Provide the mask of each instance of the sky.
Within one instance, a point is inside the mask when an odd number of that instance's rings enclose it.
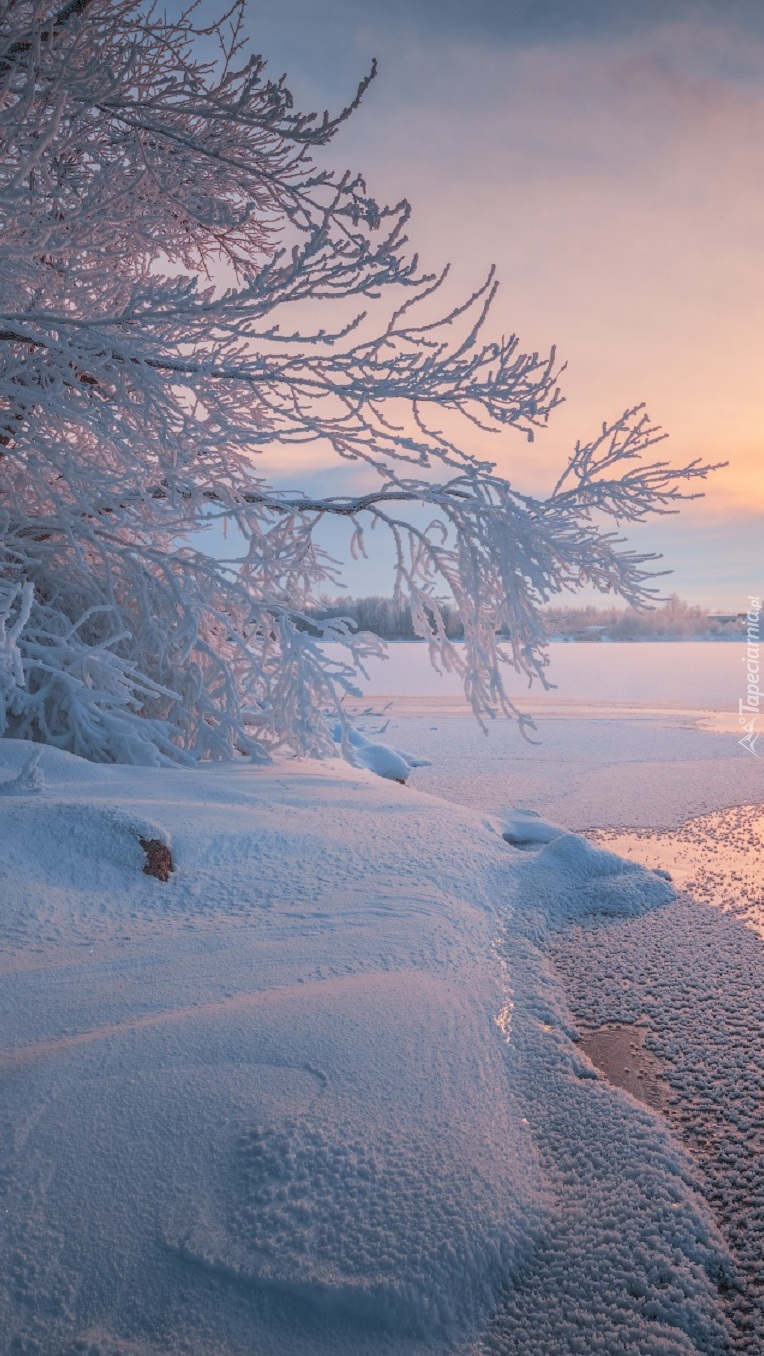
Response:
[[[495,263],[502,283],[493,321],[498,332],[516,331],[525,350],[555,347],[567,364],[562,383],[566,401],[532,448],[511,431],[486,447],[502,472],[521,489],[537,494],[551,488],[574,442],[640,401],[671,437],[660,451],[679,464],[695,457],[730,465],[709,479],[704,500],[629,535],[636,549],[660,550],[675,573],[664,587],[712,608],[741,610],[764,586],[762,531],[764,510],[764,7],[759,0],[682,4],[672,0],[316,0],[253,0],[249,21],[253,46],[268,58],[271,75],[287,73],[298,107],[338,109],[377,56],[380,70],[362,105],[330,149],[332,163],[363,171],[377,197],[412,201],[411,244],[430,268],[452,263],[451,287],[466,295]],[[316,462],[316,453],[304,466],[290,465],[288,475],[310,488],[338,492],[337,473]],[[355,589],[385,590],[383,551],[355,579]]]

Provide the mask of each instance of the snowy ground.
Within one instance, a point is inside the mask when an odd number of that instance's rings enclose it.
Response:
[[[668,872],[684,896],[649,915],[617,921],[594,916],[555,932],[547,946],[587,1054],[611,1079],[663,1113],[678,1140],[688,1149],[701,1177],[703,1191],[734,1257],[735,1282],[725,1294],[725,1308],[735,1326],[734,1349],[756,1356],[764,1350],[764,1276],[760,1259],[764,1234],[764,968],[764,894],[762,875],[764,765],[737,744],[737,723],[650,712],[544,715],[539,721],[540,748],[523,750],[513,762],[503,727],[491,731],[490,744],[498,742],[497,756],[485,754],[486,742],[465,718],[443,707],[414,715],[415,705],[400,702],[388,710],[390,738],[415,742],[426,753],[442,740],[438,762],[412,775],[416,783],[489,811],[527,791],[526,803],[578,830],[587,829],[592,840],[627,858]]]
[[[43,792],[2,796],[4,1094],[6,1211],[1,1221],[7,1285],[0,1301],[0,1327],[8,1353],[156,1356],[159,1352],[272,1356],[458,1353],[501,1354],[755,1352],[750,1286],[737,1306],[728,1301],[742,1264],[728,1179],[713,1180],[678,1112],[667,1120],[596,1073],[572,1018],[593,1027],[645,1018],[655,1059],[671,1046],[673,1012],[688,1016],[716,921],[740,929],[753,951],[731,944],[715,958],[731,995],[739,991],[761,946],[751,930],[706,906],[710,932],[662,973],[660,947],[691,925],[663,877],[581,840],[510,813],[520,803],[574,828],[678,823],[692,813],[751,800],[759,761],[731,747],[730,738],[677,726],[677,717],[553,722],[554,743],[529,751],[503,726],[487,742],[465,719],[394,715],[384,738],[435,760],[402,787],[337,764],[168,771],[94,767],[46,749]],[[141,874],[140,835],[171,842],[177,870],[166,886]],[[707,1037],[667,1081],[667,1100],[682,1109],[691,1066],[697,1095]],[[0,778],[17,772],[29,749],[5,740],[0,747]],[[739,1145],[759,1142],[752,1108],[741,1111]],[[734,1047],[744,1059],[745,1021],[757,1019],[752,993]],[[625,965],[652,977],[652,988],[623,978]]]

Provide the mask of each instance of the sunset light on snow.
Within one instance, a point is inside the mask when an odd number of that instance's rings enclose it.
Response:
[[[0,1069],[3,1073],[0,1356],[761,1356],[764,1351],[764,570],[764,0],[0,0]]]

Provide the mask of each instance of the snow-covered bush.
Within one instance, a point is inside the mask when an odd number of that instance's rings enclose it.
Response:
[[[91,758],[136,761],[258,755],[282,744],[317,753],[333,747],[325,713],[336,709],[368,641],[341,620],[314,621],[313,605],[337,572],[314,538],[328,514],[350,519],[359,551],[369,524],[391,533],[396,549],[396,593],[409,598],[415,630],[429,641],[433,659],[459,671],[477,716],[513,710],[502,687],[501,662],[542,677],[545,659],[538,609],[558,589],[592,583],[636,603],[647,596],[650,557],[623,552],[599,514],[627,521],[672,508],[683,481],[708,469],[639,461],[658,436],[640,409],[630,411],[576,453],[549,499],[526,497],[439,427],[441,419],[532,436],[560,399],[554,355],[523,354],[515,337],[494,341],[483,334],[496,286],[493,276],[461,307],[433,319],[440,282],[406,254],[407,203],[380,207],[359,176],[323,171],[315,158],[361,99],[372,73],[336,117],[298,114],[283,80],[270,80],[262,59],[243,52],[243,1],[206,29],[193,8],[177,20],[133,0],[7,0],[0,4],[0,560],[2,643],[0,727],[8,734],[51,742]],[[326,498],[274,491],[258,471],[258,453],[313,441],[367,470],[367,493]],[[233,525],[244,550],[226,562],[203,548],[204,530],[222,519]],[[453,600],[465,625],[464,649],[450,644],[439,599]],[[347,665],[328,662],[325,641],[346,645]]]

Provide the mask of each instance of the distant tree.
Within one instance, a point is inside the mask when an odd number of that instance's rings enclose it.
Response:
[[[333,599],[323,599],[318,606],[311,608],[311,615],[314,620],[344,617],[349,618],[359,630],[367,630],[379,637],[401,639],[416,639],[416,633],[414,629],[410,605],[406,598],[377,595],[354,597],[347,595]],[[447,602],[441,602],[440,608],[445,635],[450,639],[463,639],[463,627],[457,610]]]
[[[321,521],[338,514],[354,526],[354,550],[363,552],[367,525],[387,530],[395,544],[395,599],[408,601],[415,632],[428,640],[433,660],[458,671],[477,716],[514,711],[501,683],[504,663],[542,679],[546,659],[539,607],[558,590],[592,584],[637,604],[649,597],[650,557],[623,550],[603,519],[630,522],[673,509],[685,484],[709,469],[639,460],[660,436],[637,407],[576,450],[553,493],[545,500],[524,495],[437,426],[442,415],[531,438],[560,400],[555,355],[523,354],[516,340],[483,337],[496,286],[493,274],[464,304],[433,320],[433,297],[442,283],[406,254],[407,203],[380,207],[360,176],[324,171],[314,158],[357,106],[375,70],[338,116],[299,114],[283,80],[270,80],[262,58],[243,53],[243,0],[206,28],[193,6],[177,20],[136,0],[0,1],[0,730],[8,735],[47,741],[96,760],[158,761],[266,753],[279,745],[319,753],[332,743],[324,712],[336,706],[369,642],[338,620],[307,626],[312,603],[337,573],[314,539]],[[372,472],[368,493],[321,498],[272,490],[258,472],[258,453],[313,441]],[[220,519],[234,524],[246,548],[227,562],[200,546],[203,531]],[[455,605],[465,626],[463,650],[449,642],[442,599]],[[349,662],[330,663],[324,642],[341,641]],[[334,315],[356,302],[359,314],[332,328]],[[320,308],[315,325],[304,322],[308,304]]]
[[[726,635],[731,633],[723,624],[715,624],[704,609],[687,603],[673,593],[659,606],[639,611],[632,608],[547,608],[543,612],[548,634],[553,637],[562,635],[566,638],[581,638],[586,631],[596,633],[596,638],[606,637],[614,640],[670,639],[706,638],[712,635]]]

